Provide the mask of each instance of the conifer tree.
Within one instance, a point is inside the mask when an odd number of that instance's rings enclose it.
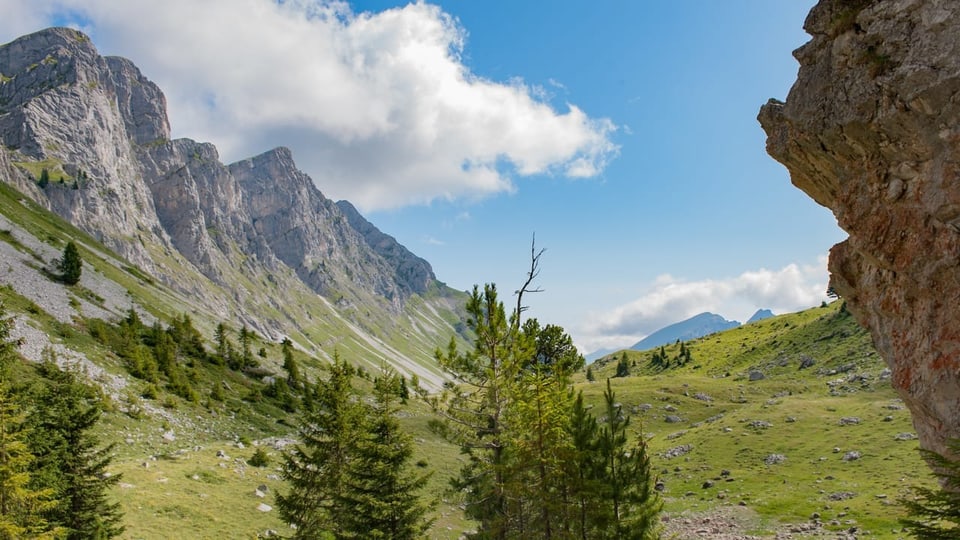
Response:
[[[354,395],[352,384],[353,369],[335,354],[329,378],[316,383],[312,400],[312,409],[306,415],[299,428],[300,443],[284,456],[284,477],[291,488],[287,494],[277,496],[277,505],[282,519],[296,527],[295,539],[323,538],[325,534],[341,539],[344,530],[342,518],[345,514],[344,499],[346,474],[355,451],[362,414]]]
[[[625,377],[629,375],[630,368],[628,359],[625,351],[621,356],[617,364],[615,377]]]
[[[955,539],[960,528],[960,460],[930,451],[921,449],[923,456],[934,469],[934,473],[940,481],[941,487],[937,490],[920,487],[913,488],[913,497],[901,499],[900,504],[906,508],[908,516],[900,520],[905,530],[915,537],[922,540],[942,540]],[[950,441],[949,448],[955,455],[960,455],[960,439]]]
[[[228,330],[226,326],[223,322],[219,322],[215,330],[216,351],[214,355],[215,364],[216,363],[221,366],[229,363],[232,355],[232,347],[228,335]]]
[[[614,424],[600,426],[583,405],[582,396],[574,402],[569,376],[584,364],[569,338],[559,327],[542,327],[533,319],[521,324],[522,298],[536,274],[538,255],[534,255],[527,282],[518,290],[517,307],[508,318],[494,286],[475,287],[467,303],[467,325],[475,337],[472,349],[461,353],[452,339],[447,351],[437,351],[437,361],[455,377],[442,394],[427,399],[440,417],[430,427],[460,447],[467,461],[451,485],[462,494],[466,516],[479,524],[467,538],[501,540],[518,538],[571,539],[652,539],[659,506],[649,483],[649,466],[643,444],[634,449],[627,447],[626,420],[618,415]]]
[[[301,385],[301,376],[299,367],[293,355],[292,341],[288,338],[284,338],[281,345],[283,360],[283,367],[287,374],[287,380],[290,386],[296,389],[299,389]]]
[[[403,432],[396,416],[397,388],[397,375],[385,371],[374,383],[374,400],[367,415],[368,419],[357,441],[355,453],[348,466],[344,499],[345,511],[342,515],[344,522],[344,538],[392,540],[411,540],[423,538],[432,521],[425,517],[432,505],[422,503],[419,495],[429,478],[429,474],[417,474],[409,469],[409,463],[413,453],[411,437]]]
[[[117,536],[124,531],[119,503],[109,501],[108,493],[120,480],[120,475],[106,475],[115,443],[102,446],[93,430],[102,413],[101,396],[92,388],[81,383],[74,373],[62,370],[49,358],[37,368],[44,382],[34,393],[35,408],[29,418],[33,430],[32,445],[38,456],[34,466],[36,479],[45,486],[53,489],[58,502],[46,514],[50,521],[63,527],[67,540],[105,539]]]
[[[517,359],[532,356],[532,344],[520,334],[516,316],[508,320],[503,303],[499,301],[495,285],[486,284],[482,294],[476,285],[467,303],[468,325],[476,337],[473,350],[460,354],[452,338],[447,353],[437,352],[438,363],[460,379],[444,395],[431,401],[434,407],[443,417],[446,423],[434,425],[450,440],[460,445],[469,460],[453,485],[465,493],[465,511],[468,517],[480,523],[479,530],[470,538],[487,539],[504,539],[512,526],[507,494],[508,468],[507,442],[504,422],[521,364]]]
[[[39,180],[38,184],[41,189],[46,188],[49,184],[50,179],[49,178],[49,171],[44,167],[41,171]]]
[[[257,361],[253,358],[252,347],[253,334],[244,323],[239,333],[239,337],[241,349],[241,356],[239,365],[239,369],[245,369],[257,366]]]
[[[82,271],[82,261],[77,247],[74,242],[70,241],[66,246],[58,265],[58,268],[61,273],[61,280],[68,285],[73,285],[79,282]]]
[[[605,414],[599,425],[597,444],[598,456],[602,461],[597,479],[600,485],[605,486],[602,497],[605,505],[598,514],[597,519],[601,534],[597,537],[621,540],[652,540],[658,537],[656,516],[659,512],[661,504],[653,488],[649,459],[646,452],[646,445],[641,434],[633,448],[628,447],[628,434],[629,418],[624,415],[621,406],[616,400],[608,378],[604,396]]]
[[[10,365],[17,359],[18,342],[10,339],[12,319],[4,317],[6,311],[0,303],[0,539],[37,538],[43,539],[56,538],[62,531],[50,525],[43,515],[57,503],[53,498],[53,490],[46,488],[37,489],[32,486],[30,470],[35,458],[26,444],[25,416],[22,405],[12,391],[9,376]]]
[[[594,537],[594,531],[597,527],[596,518],[600,513],[602,487],[597,480],[599,471],[602,464],[597,453],[599,427],[596,419],[584,404],[582,391],[578,393],[571,409],[567,430],[571,443],[571,452],[567,461],[565,475],[567,479],[568,499],[572,505],[570,530],[574,539],[587,540]]]

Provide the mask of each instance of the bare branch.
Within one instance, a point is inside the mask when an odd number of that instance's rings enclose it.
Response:
[[[524,293],[534,293],[543,292],[542,287],[531,288],[532,283],[538,276],[540,271],[539,264],[540,257],[547,250],[543,249],[537,251],[536,247],[535,232],[531,244],[531,260],[530,269],[527,274],[527,278],[522,287],[513,294],[517,294],[517,306],[515,312],[515,325],[519,327],[521,314],[529,308],[521,303]]]

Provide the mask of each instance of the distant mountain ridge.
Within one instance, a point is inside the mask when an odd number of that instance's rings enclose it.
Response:
[[[765,319],[770,318],[775,316],[771,310],[767,309],[760,309],[750,317],[745,324],[748,324],[760,321]]]
[[[669,325],[653,333],[629,348],[633,350],[645,350],[678,341],[687,341],[720,331],[736,327],[742,324],[737,321],[728,321],[719,315],[708,312],[704,312],[683,321]]]

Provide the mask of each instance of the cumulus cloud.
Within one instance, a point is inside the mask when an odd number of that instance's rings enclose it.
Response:
[[[642,296],[606,312],[590,314],[578,333],[578,345],[586,351],[608,348],[628,347],[655,331],[703,312],[712,312],[744,323],[757,309],[770,309],[775,313],[784,313],[811,307],[826,299],[827,276],[826,265],[827,259],[825,255],[814,265],[791,264],[781,269],[748,271],[729,279],[689,281],[666,275],[660,276]]]
[[[515,189],[515,177],[544,174],[586,178],[599,174],[619,150],[610,138],[617,128],[610,120],[592,118],[572,103],[557,109],[547,102],[542,89],[517,80],[495,82],[476,75],[461,61],[467,32],[438,7],[421,2],[377,13],[354,13],[346,3],[329,0],[167,0],[163,2],[120,0],[0,0],[4,15],[0,28],[8,38],[37,29],[25,25],[75,23],[91,34],[100,51],[129,57],[167,93],[174,135],[215,142],[226,160],[241,159],[279,145],[290,146],[299,164],[329,196],[347,198],[366,211],[426,202],[439,198],[475,198]]]

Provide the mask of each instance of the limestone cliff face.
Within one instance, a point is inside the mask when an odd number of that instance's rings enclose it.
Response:
[[[122,255],[181,291],[203,294],[203,281],[182,272],[182,264],[192,265],[205,278],[232,293],[239,305],[250,302],[251,282],[289,290],[290,275],[341,306],[374,305],[399,312],[409,295],[424,292],[435,279],[428,263],[412,255],[357,214],[351,205],[346,211],[322,195],[308,176],[297,168],[290,152],[282,147],[231,165],[223,164],[214,145],[186,139],[171,140],[164,95],[130,60],[100,56],[86,35],[70,29],[55,28],[28,35],[0,47],[0,178],[97,237]],[[52,182],[44,188],[37,184],[40,168],[49,169]],[[271,294],[268,302],[283,306],[284,300]]]
[[[850,238],[830,250],[831,283],[861,323],[870,329],[877,348],[893,371],[893,384],[911,409],[922,447],[945,452],[947,439],[960,437],[960,167],[960,9],[954,0],[822,0],[810,13],[804,26],[813,39],[794,53],[800,64],[798,78],[784,103],[772,100],[761,109],[759,120],[767,133],[767,152],[789,169],[793,183],[822,205],[830,208]]]
[[[122,65],[101,57],[85,35],[70,29],[56,28],[23,37],[0,48],[0,140],[14,162],[38,162],[51,173],[52,184],[41,193],[35,186],[35,179],[26,174],[15,174],[9,181],[45,205],[96,236],[129,259],[152,270],[154,265],[142,244],[148,240],[165,244],[167,240],[159,229],[149,192],[140,181],[139,165],[131,144],[134,139],[128,131],[124,116],[130,114],[127,102],[118,101],[116,97],[144,92],[130,87],[139,81],[114,74],[111,68]],[[84,173],[77,189],[71,189],[82,169]],[[70,181],[63,184],[56,182],[61,175]]]
[[[364,218],[349,201],[341,200],[336,203],[338,208],[342,211],[353,229],[361,234],[365,243],[386,261],[397,277],[397,281],[401,290],[407,294],[412,293],[423,294],[436,279],[432,269],[428,262],[410,252],[393,237],[382,232]]]
[[[309,177],[295,167],[290,150],[278,148],[250,159],[231,164],[228,169],[242,188],[244,205],[256,236],[264,240],[263,249],[296,271],[299,277],[314,289],[339,301],[350,301],[356,292],[349,284],[387,299],[397,307],[405,296],[390,265],[365,243],[361,234],[355,230],[336,204],[322,195]]]

